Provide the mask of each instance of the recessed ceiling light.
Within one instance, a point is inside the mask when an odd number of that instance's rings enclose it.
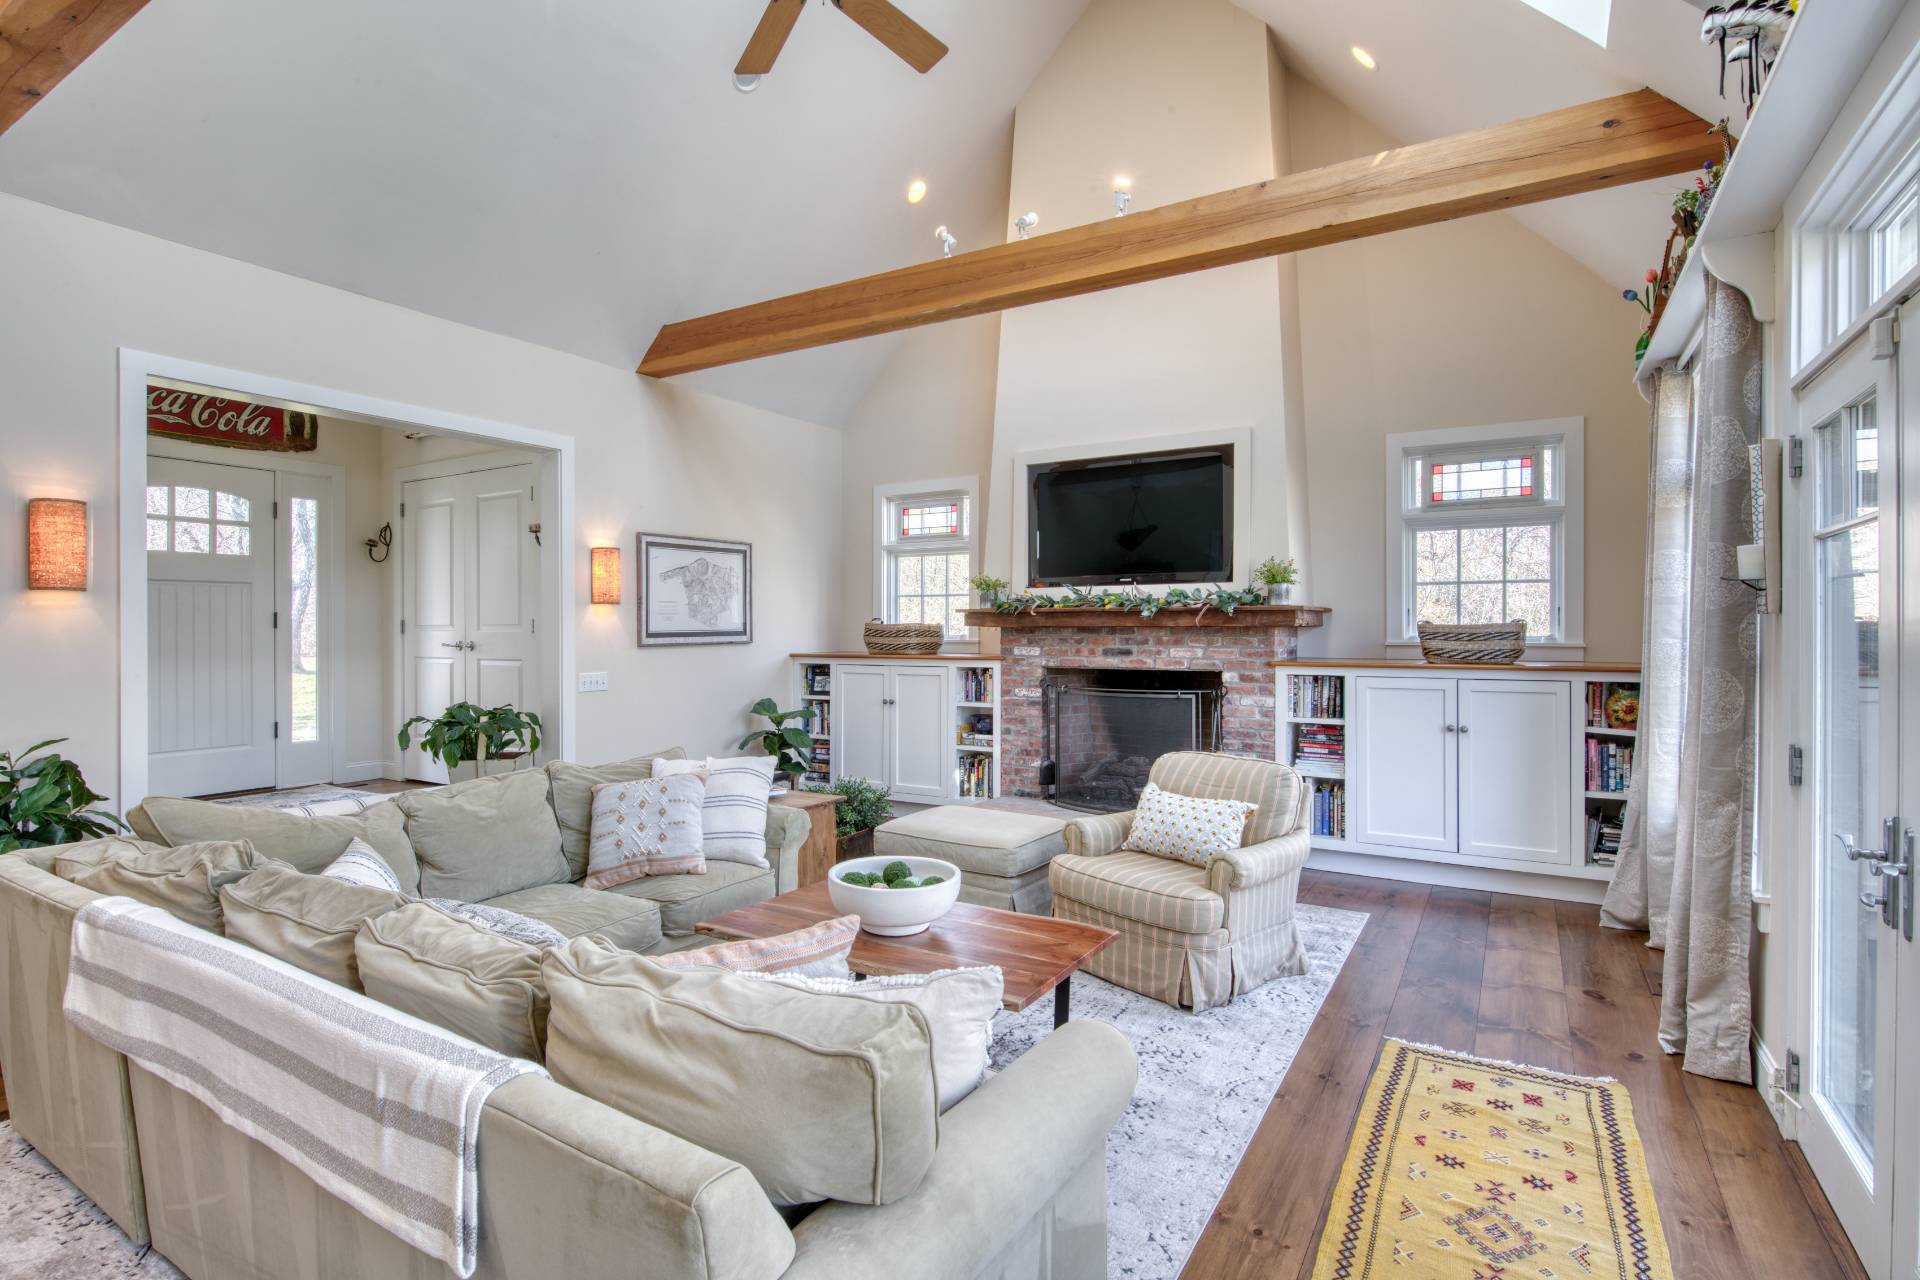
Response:
[[[927,194],[927,185],[924,180],[914,179],[907,187],[906,197],[909,204],[919,204]]]
[[[1357,63],[1366,70],[1372,71],[1377,68],[1376,60],[1370,52],[1361,46],[1355,45],[1350,50],[1352,56]]]

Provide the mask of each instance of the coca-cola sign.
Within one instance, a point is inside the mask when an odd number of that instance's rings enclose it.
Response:
[[[172,388],[151,386],[147,387],[148,433],[230,447],[289,452],[313,451],[317,446],[317,418],[312,414]]]

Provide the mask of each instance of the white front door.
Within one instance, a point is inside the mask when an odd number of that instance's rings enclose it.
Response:
[[[534,466],[529,464],[405,483],[403,487],[403,707],[407,716],[435,717],[451,705],[465,701],[488,707],[511,705],[521,711],[541,712],[537,624],[540,577],[538,550],[528,527],[538,521]],[[446,769],[413,745],[403,754],[402,771],[410,779],[446,782]]]
[[[1353,705],[1349,708],[1349,768],[1355,772],[1358,807],[1355,838],[1361,843],[1445,851],[1456,850],[1457,680],[1355,677]]]
[[[269,470],[150,457],[146,498],[150,788],[155,795],[194,796],[275,786],[274,599],[274,474]]]
[[[890,672],[891,752],[891,784],[894,796],[911,799],[945,800],[952,790],[955,750],[952,705],[948,692],[948,669],[941,664],[927,663],[893,667]]]
[[[1565,866],[1573,860],[1573,826],[1568,782],[1572,768],[1571,681],[1460,680],[1458,718],[1460,853],[1483,857]]]
[[[1894,888],[1899,895],[1897,941],[1888,940],[1899,957],[1893,977],[1897,999],[1894,1059],[1902,1068],[1895,1078],[1895,1157],[1890,1201],[1893,1215],[1892,1274],[1896,1280],[1920,1280],[1920,940],[1920,887],[1913,883],[1920,870],[1920,767],[1920,678],[1900,684],[1898,757],[1904,764],[1899,775],[1900,851],[1907,871]],[[1920,492],[1920,344],[1902,345],[1898,358],[1899,393],[1897,467],[1889,465],[1886,473],[1897,476],[1899,561],[1902,583],[1899,623],[1899,669],[1920,672],[1920,519],[1911,514]],[[1920,320],[1909,307],[1902,309],[1903,326]]]
[[[1811,922],[1807,1060],[1800,1139],[1811,1166],[1870,1276],[1883,1280],[1891,1274],[1896,1175],[1914,1176],[1915,1152],[1898,1159],[1895,1126],[1899,1105],[1916,1097],[1910,1058],[1903,1100],[1896,1067],[1899,1038],[1896,995],[1903,958],[1898,902],[1902,886],[1879,873],[1889,850],[1896,856],[1918,815],[1902,808],[1900,715],[1898,448],[1893,359],[1878,358],[1865,338],[1800,394],[1800,426],[1808,445],[1807,475],[1799,487],[1800,537],[1811,538],[1813,823],[1807,905]],[[1916,1199],[1908,1189],[1904,1206],[1910,1218]],[[1891,891],[1896,906],[1879,905]],[[1911,1256],[1899,1272],[1911,1274]]]

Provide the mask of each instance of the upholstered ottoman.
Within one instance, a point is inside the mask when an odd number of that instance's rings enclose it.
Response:
[[[888,822],[875,829],[875,855],[906,855],[939,858],[958,866],[962,873],[961,902],[1039,915],[1049,915],[1053,899],[1047,871],[1051,859],[1064,850],[1062,818],[958,805],[936,806]]]

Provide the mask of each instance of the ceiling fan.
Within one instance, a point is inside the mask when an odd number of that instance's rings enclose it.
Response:
[[[887,0],[830,0],[831,4],[920,73],[925,74],[947,54],[948,47]],[[769,0],[765,11],[734,71],[735,87],[749,93],[758,83],[760,77],[770,72],[808,0]]]

